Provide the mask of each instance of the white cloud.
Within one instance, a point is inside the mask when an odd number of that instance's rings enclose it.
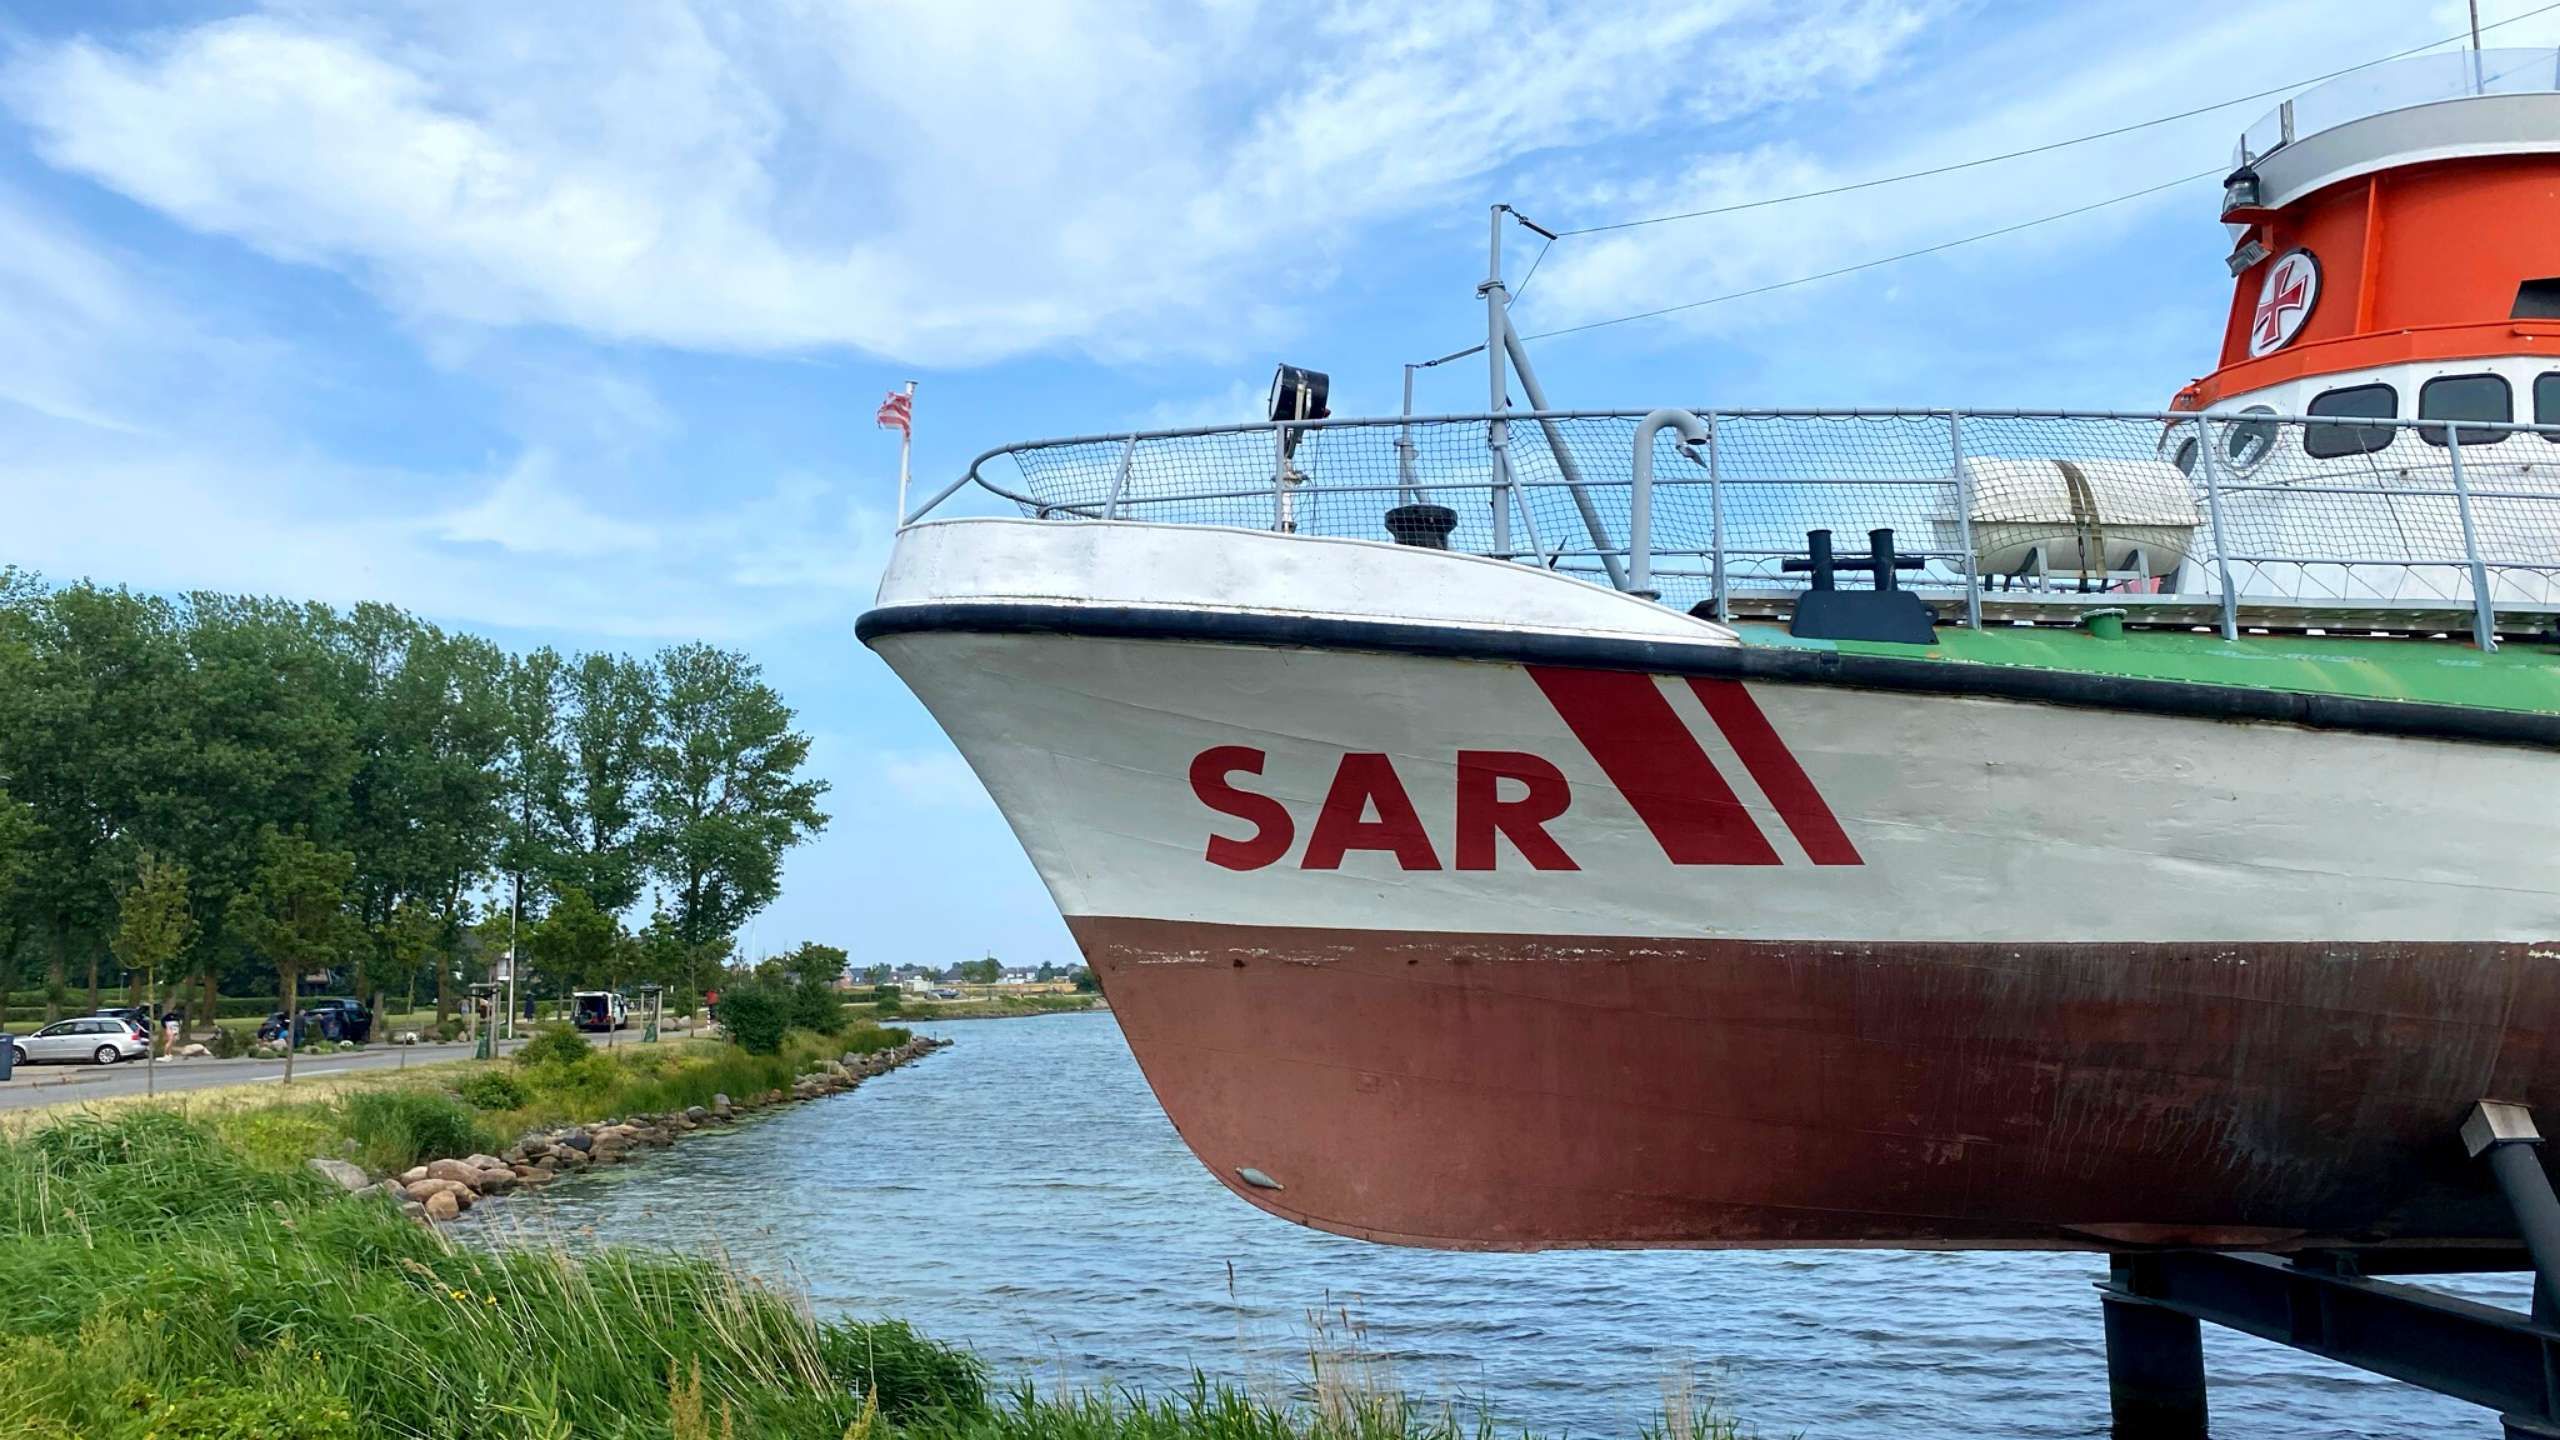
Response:
[[[1251,423],[1263,420],[1268,383],[1237,379],[1218,391],[1179,399],[1158,400],[1135,417],[1134,428],[1148,430],[1197,428]]]
[[[656,529],[621,516],[606,514],[558,486],[556,456],[537,448],[520,455],[493,487],[477,501],[430,520],[430,527],[439,538],[459,544],[490,544],[515,554],[588,558],[654,549],[660,540]]]
[[[1827,124],[1758,143],[1668,150],[1646,171],[1595,176],[1568,161],[1548,166],[1533,196],[1568,226],[1706,209],[1936,167],[2101,131],[2366,61],[2414,40],[2444,35],[2443,18],[2393,14],[2390,24],[2342,24],[2334,0],[2274,0],[2264,4],[2155,15],[2139,35],[2140,63],[2127,63],[2124,13],[2053,6],[2018,23],[1988,26],[1936,62],[1828,106]],[[1656,327],[1676,336],[1792,327],[1810,314],[1869,316],[1932,265],[1977,278],[1981,302],[2009,303],[2003,281],[2028,260],[2121,235],[2171,213],[2209,246],[2216,197],[2209,180],[2227,165],[2236,136],[2277,103],[2270,96],[2100,141],[1950,174],[1835,196],[1565,240],[1545,261],[1518,318],[1524,331],[1559,328],[1752,289],[1955,240],[2202,173],[2197,183],[1946,252],[1944,260],[1872,271],[1684,312]],[[2556,17],[2501,31],[2500,44],[2539,40]],[[2026,297],[2019,314],[2066,312],[2048,297]]]
[[[112,44],[84,39],[21,50],[0,85],[45,157],[180,219],[281,258],[346,269],[420,323],[568,326],[602,336],[752,352],[843,344],[929,362],[975,362],[1068,343],[1115,355],[1233,350],[1286,325],[1285,307],[1323,284],[1362,227],[1455,204],[1462,186],[1538,151],[1632,135],[1667,120],[1699,126],[1876,77],[1936,1],[1657,0],[1606,10],[1453,0],[1419,9],[1080,4],[661,4],[625,6],[607,28],[543,8],[483,3],[412,7],[393,21],[341,21],[295,6]]]

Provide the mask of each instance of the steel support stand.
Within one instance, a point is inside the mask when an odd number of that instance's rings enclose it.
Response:
[[[2141,1298],[2146,1287],[2145,1256],[2117,1256],[2112,1260],[2110,1285],[2102,1294],[2110,1405],[2115,1440],[2204,1440],[2208,1433],[2208,1397],[2201,1342],[2201,1324],[2195,1317]]]
[[[2451,1249],[2420,1252],[2387,1249],[2310,1252],[2292,1257],[2176,1250],[2118,1254],[2101,1290],[2115,1440],[2199,1440],[2208,1433],[2200,1325],[2208,1322],[2492,1409],[2510,1440],[2560,1440],[2560,1212],[2560,1204],[2538,1154],[2542,1139],[2526,1106],[2482,1100],[2460,1126],[2465,1149],[2487,1164],[2513,1215],[2530,1267],[2513,1250]],[[2367,1273],[2440,1273],[2523,1268],[2537,1273],[2531,1315],[2417,1286],[2384,1282]]]
[[[2473,1159],[2485,1158],[2514,1216],[2537,1274],[2536,1302],[2549,1313],[2560,1313],[2560,1198],[2556,1196],[2537,1152],[2543,1142],[2528,1107],[2508,1102],[2483,1101],[2476,1104],[2460,1130],[2466,1150]]]

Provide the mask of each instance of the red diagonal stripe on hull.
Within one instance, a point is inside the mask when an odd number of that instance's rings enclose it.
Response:
[[[1692,677],[1689,685],[1792,834],[1815,865],[1860,865],[1864,862],[1818,790],[1741,681]]]
[[[1650,675],[1530,666],[1530,673],[1562,718],[1636,812],[1671,861],[1680,865],[1778,865],[1781,859]]]

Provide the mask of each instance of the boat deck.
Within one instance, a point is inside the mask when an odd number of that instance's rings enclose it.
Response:
[[[2118,638],[2103,638],[2077,626],[1988,624],[1981,630],[1941,625],[1935,646],[1797,638],[1777,622],[1741,620],[1734,627],[1749,645],[2044,670],[2377,700],[2393,700],[2543,714],[2560,713],[2560,645],[2512,642],[2486,652],[2462,638],[2421,638],[2291,634],[2247,635],[2229,641],[2210,631],[2128,629]]]

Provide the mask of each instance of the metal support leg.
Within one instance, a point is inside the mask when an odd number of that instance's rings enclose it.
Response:
[[[2102,1295],[2113,1437],[2117,1440],[2204,1440],[2208,1433],[2208,1407],[2199,1322],[2194,1317],[2140,1299],[2142,1257],[2118,1256],[2113,1260],[2114,1284]]]
[[[2508,1102],[2480,1101],[2465,1120],[2460,1131],[2467,1151],[2473,1158],[2485,1157],[2508,1203],[2537,1273],[2537,1310],[2547,1313],[2560,1310],[2560,1204],[2538,1155],[2542,1140],[2528,1107]]]

